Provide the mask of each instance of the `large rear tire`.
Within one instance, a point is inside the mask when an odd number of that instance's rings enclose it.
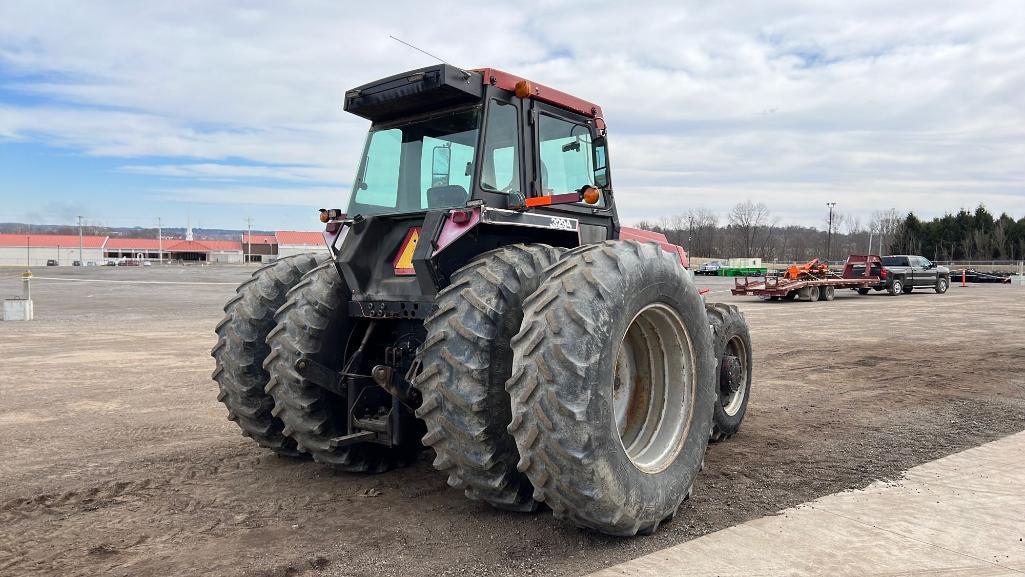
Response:
[[[655,244],[630,241],[608,241],[574,250],[548,271],[548,278],[525,303],[522,329],[513,340],[514,370],[507,387],[511,397],[513,417],[509,427],[521,456],[518,466],[535,486],[534,498],[549,505],[556,517],[609,534],[626,536],[653,532],[661,522],[671,518],[688,494],[701,467],[711,428],[716,378],[711,335],[701,296],[676,257]]]
[[[526,244],[504,247],[482,254],[451,276],[451,284],[437,294],[437,311],[426,320],[427,337],[419,355],[424,371],[415,379],[424,401],[415,414],[426,422],[427,432],[423,442],[436,452],[434,467],[448,474],[449,485],[463,490],[468,498],[484,501],[502,510],[531,511],[537,508],[532,486],[526,476],[516,470],[518,455],[514,439],[506,429],[511,419],[509,395],[504,386],[512,371],[513,356],[510,341],[519,330],[523,312],[523,301],[538,288],[542,271],[557,261],[563,250],[545,245]]]
[[[212,377],[219,385],[218,399],[228,408],[228,419],[233,421],[242,429],[242,434],[255,440],[259,445],[286,456],[300,456],[295,441],[282,434],[283,423],[272,414],[274,401],[264,390],[270,377],[262,364],[271,350],[265,343],[266,336],[275,327],[274,312],[285,302],[287,293],[305,274],[327,258],[326,254],[305,253],[279,259],[261,267],[236,289],[236,294],[224,305],[225,316],[214,329],[219,337],[211,352],[216,364]]]
[[[336,269],[332,260],[310,271],[290,292],[286,302],[275,314],[277,325],[268,335],[267,342],[271,350],[264,365],[270,376],[267,391],[275,400],[274,414],[284,423],[283,433],[295,439],[299,450],[312,454],[314,460],[342,471],[376,473],[415,461],[418,447],[405,447],[393,449],[373,443],[338,446],[333,440],[346,434],[347,416],[346,399],[327,390],[300,375],[295,368],[296,362],[302,355],[334,371],[341,370],[345,355],[345,343],[353,327],[347,309],[348,289]]]
[[[718,385],[710,441],[725,440],[737,433],[745,416],[752,382],[753,352],[748,326],[743,315],[736,306],[719,303],[707,303],[706,308],[707,316],[712,329],[713,346],[718,364]]]

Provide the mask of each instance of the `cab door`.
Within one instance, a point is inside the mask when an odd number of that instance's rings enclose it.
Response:
[[[607,163],[605,147],[596,145],[597,130],[594,120],[544,103],[532,101],[535,156],[532,196],[547,196],[577,192],[583,185],[599,186],[603,191],[598,202],[592,206],[583,203],[560,205],[538,209],[538,213],[550,211],[579,220],[581,242],[585,244],[613,238],[618,225],[611,195],[605,193],[612,188],[595,182],[595,171]]]
[[[915,273],[915,278],[916,286],[923,287],[930,287],[935,285],[937,275],[935,266],[929,261],[923,257],[912,257],[916,264]]]
[[[909,270],[907,281],[908,286],[915,287],[922,286],[922,277],[924,270],[920,263],[919,257],[913,256],[907,257]]]

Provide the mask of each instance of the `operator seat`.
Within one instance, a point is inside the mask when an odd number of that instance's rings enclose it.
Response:
[[[469,199],[469,194],[465,188],[459,185],[445,185],[429,188],[427,191],[428,208],[433,209],[437,208],[456,207],[464,206]]]

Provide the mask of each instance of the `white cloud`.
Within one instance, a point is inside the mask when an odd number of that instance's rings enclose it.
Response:
[[[319,208],[339,206],[339,197],[345,198],[349,195],[347,191],[332,187],[272,187],[250,186],[232,186],[228,187],[176,187],[171,189],[154,191],[153,198],[157,200],[170,200],[190,204],[236,205],[241,206],[261,205],[282,206],[298,206],[310,208],[311,212]]]
[[[128,173],[227,182],[250,179],[268,179],[286,181],[332,181],[343,182],[352,176],[333,168],[312,166],[269,166],[265,165],[255,166],[231,164],[205,163],[195,163],[191,164],[141,165],[126,165],[119,168],[120,171]]]
[[[603,104],[610,129],[613,167],[621,210],[628,221],[703,206],[722,212],[745,198],[763,200],[784,220],[818,225],[827,199],[858,215],[891,206],[929,216],[984,201],[993,210],[1025,215],[1025,32],[1025,12],[1017,1],[942,3],[920,0],[899,3],[873,2],[763,2],[499,3],[472,8],[457,2],[362,4],[252,2],[241,7],[206,3],[138,4],[129,9],[115,3],[10,3],[0,19],[0,70],[8,70],[8,89],[46,98],[44,106],[0,102],[0,139],[33,139],[95,155],[130,159],[122,170],[182,180],[182,196],[193,199],[225,190],[224,201],[261,202],[236,195],[270,190],[212,182],[261,179],[344,186],[354,172],[366,123],[341,111],[345,89],[396,72],[430,64],[431,60],[387,38],[390,33],[463,65],[501,67]],[[304,189],[294,199],[315,202],[320,191]],[[171,157],[169,164],[152,162],[148,157]]]

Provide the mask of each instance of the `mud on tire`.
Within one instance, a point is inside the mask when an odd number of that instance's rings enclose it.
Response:
[[[296,441],[299,450],[310,453],[316,461],[342,471],[376,473],[407,464],[416,458],[417,447],[391,449],[382,445],[367,443],[341,447],[335,445],[332,440],[346,433],[347,406],[345,398],[336,395],[299,375],[295,368],[296,361],[303,355],[333,370],[341,370],[344,359],[344,344],[352,328],[347,309],[347,289],[332,260],[310,271],[291,291],[285,303],[275,314],[277,324],[266,339],[271,351],[263,365],[271,376],[266,388],[275,401],[273,414],[284,423],[283,433]]]
[[[434,467],[448,474],[449,485],[464,490],[466,496],[505,510],[531,511],[538,507],[532,496],[533,489],[525,475],[516,470],[518,456],[514,439],[506,429],[511,419],[509,396],[504,386],[512,371],[513,356],[510,341],[520,328],[523,301],[539,286],[541,272],[556,261],[564,249],[534,243],[504,247],[482,254],[452,275],[451,284],[438,294],[436,311],[426,320],[427,338],[418,356],[424,369],[415,381],[423,396],[423,403],[416,413],[428,426],[424,442],[436,452]]]
[[[752,382],[753,351],[748,326],[742,314],[736,306],[719,303],[706,303],[706,311],[711,328],[714,353],[717,360],[718,383],[710,441],[725,440],[737,433],[745,415]]]
[[[511,397],[513,417],[509,427],[521,456],[517,467],[534,483],[534,498],[549,505],[556,516],[605,533],[624,536],[653,532],[661,522],[672,517],[688,494],[702,462],[711,426],[716,380],[711,335],[702,300],[691,279],[675,257],[655,244],[630,241],[608,241],[575,250],[548,271],[549,277],[526,302],[521,332],[513,339],[514,372],[507,385]],[[647,389],[649,403],[633,393]],[[636,377],[638,384],[631,386],[629,377]]]
[[[309,271],[325,260],[328,256],[308,253],[281,258],[261,267],[236,289],[236,294],[224,305],[225,316],[214,329],[219,338],[211,353],[217,365],[211,377],[219,384],[218,400],[226,405],[229,419],[237,423],[244,435],[252,438],[260,445],[287,456],[299,456],[294,441],[282,434],[283,423],[271,414],[275,402],[264,390],[270,377],[262,365],[270,350],[265,342],[266,336],[275,326],[274,313],[285,301],[288,291]]]

